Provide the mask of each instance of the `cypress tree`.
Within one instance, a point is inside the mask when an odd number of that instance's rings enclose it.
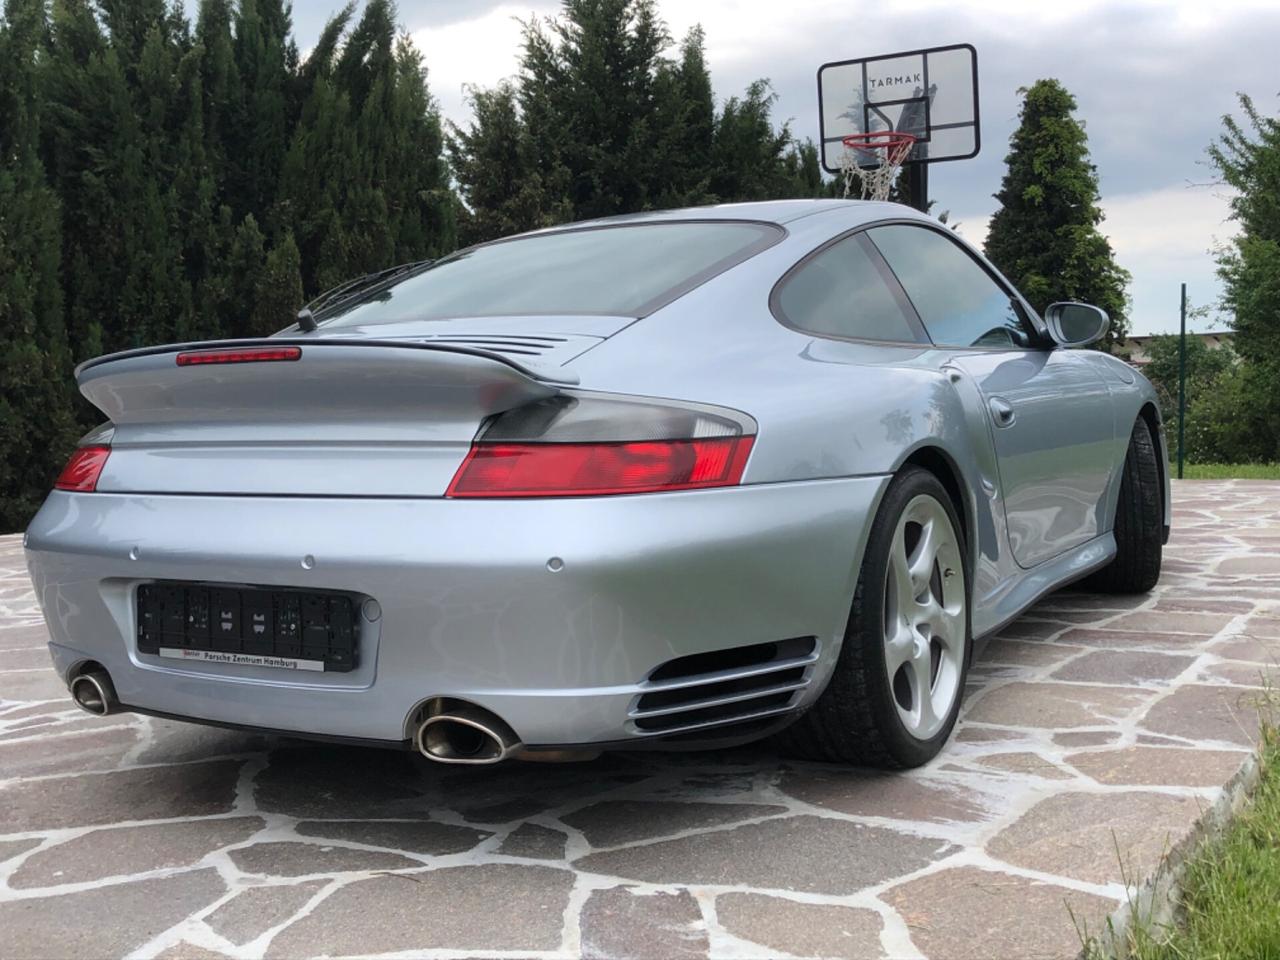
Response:
[[[169,12],[166,8],[164,0],[97,0],[97,5],[100,10],[120,62],[131,82],[136,78],[135,70],[141,58],[150,32],[155,28],[167,23]]]
[[[253,336],[267,336],[292,323],[303,299],[300,269],[300,255],[291,232],[286,231],[280,240],[270,249],[258,278],[249,333]]]
[[[235,8],[232,52],[235,78],[239,87],[240,102],[231,104],[235,123],[220,125],[219,131],[226,145],[228,162],[226,200],[237,217],[252,211],[267,212],[275,201],[275,190],[289,137],[288,124],[290,83],[290,59],[296,59],[296,50],[290,37],[291,23],[289,7],[278,0],[240,0]]]
[[[1127,286],[1131,275],[1116,263],[1110,243],[1098,228],[1102,221],[1096,168],[1090,161],[1084,125],[1074,117],[1076,99],[1055,79],[1044,79],[1020,91],[1023,96],[1019,126],[1011,137],[1006,172],[996,198],[1001,205],[992,218],[985,246],[986,254],[1040,312],[1053,301],[1074,300],[1096,304],[1111,316],[1110,347],[1124,338],[1127,328]]]
[[[705,61],[705,32],[698,24],[690,30],[680,45],[680,60],[674,71],[676,87],[685,109],[682,118],[683,135],[680,146],[689,167],[705,176],[708,166],[713,163],[713,143],[715,123],[715,107],[711,77]]]
[[[444,131],[437,104],[429,93],[426,68],[421,54],[405,36],[397,42],[395,61],[395,83],[389,116],[389,129],[394,137],[387,172],[389,205],[396,216],[394,229],[395,261],[401,262],[440,256],[457,247],[456,201],[446,155]]]
[[[117,60],[108,61],[107,41],[87,0],[60,0],[53,7],[50,51],[45,70],[45,121],[42,134],[46,169],[61,203],[66,322],[74,358],[79,361],[101,354],[115,335],[104,328],[111,323],[115,291],[119,289],[123,274],[123,202],[129,194],[121,190],[120,162],[134,122],[126,97],[122,108],[127,114],[118,125],[112,109],[120,106],[125,82]]]
[[[356,141],[347,98],[336,88],[331,63],[317,64],[314,59],[324,52],[319,47],[306,62],[313,81],[282,166],[277,220],[292,225],[302,258],[304,288],[310,293],[325,289],[352,275],[340,212],[345,205],[346,187],[357,175]]]
[[[457,215],[459,239],[463,246],[562,222],[573,217],[567,200],[554,201],[545,188],[531,137],[519,111],[516,88],[506,81],[492,90],[471,89],[468,94],[473,120],[466,130],[453,126],[448,142],[449,155],[462,199]]]
[[[221,334],[222,318],[216,304],[206,300],[203,285],[206,275],[216,269],[215,259],[219,245],[217,211],[218,194],[215,173],[209,158],[205,117],[203,61],[207,51],[197,43],[180,57],[176,70],[177,133],[173,153],[172,191],[174,206],[173,214],[179,242],[180,274],[184,287],[183,298],[187,306],[186,314],[178,318],[176,334],[179,339],[215,338]]]
[[[713,199],[710,190],[714,159],[715,108],[710,75],[705,63],[705,34],[700,26],[694,26],[681,43],[679,60],[659,65],[655,86],[654,125],[657,136],[652,159],[656,180],[654,187],[656,207],[676,207],[704,203]]]
[[[665,26],[658,18],[652,0],[566,0],[560,18],[526,23],[519,98],[544,183],[553,191],[561,187],[577,219],[644,209],[657,193],[653,113],[656,77],[661,64],[660,55],[669,42]]]
[[[827,181],[823,179],[818,149],[810,138],[802,142],[794,142],[789,145],[782,159],[783,173],[787,183],[785,196],[796,198],[818,198],[842,195],[844,189],[840,183],[840,193],[836,194],[837,180]]]
[[[70,412],[70,367],[59,282],[59,203],[45,179],[39,153],[41,119],[38,63],[48,26],[42,0],[7,0],[0,29],[0,341],[5,347],[0,353],[0,532],[21,528],[42,500],[75,438],[74,424]]]
[[[235,56],[231,25],[232,15],[230,0],[200,0],[194,40],[200,50],[200,87],[202,95],[202,124],[205,137],[205,152],[214,175],[219,203],[224,200],[228,175],[228,149],[235,150],[237,137],[236,126],[242,119],[242,85]]]
[[[183,139],[175,135],[185,123],[184,108],[189,105],[180,95],[177,67],[182,50],[162,24],[153,24],[147,31],[136,66],[136,83],[132,91],[135,114],[138,118],[142,160],[140,179],[142,186],[140,218],[135,222],[137,247],[130,252],[123,294],[129,304],[129,331],[133,336],[131,346],[186,339],[193,328],[191,290],[183,269],[184,234],[187,228],[179,195],[179,154]]]
[[[786,152],[792,142],[789,126],[785,123],[780,130],[773,129],[771,113],[776,97],[767,80],[758,80],[750,84],[742,97],[732,97],[725,103],[717,120],[712,155],[711,191],[721,201],[746,201],[771,199],[791,195],[793,184],[785,160]]]
[[[775,97],[766,80],[758,80],[716,112],[705,59],[703,30],[694,27],[682,42],[675,62],[663,58],[670,38],[651,0],[565,0],[560,16],[545,21],[531,20],[525,25],[521,67],[517,83],[519,114],[536,165],[537,183],[550,200],[542,209],[554,209],[556,200],[566,200],[573,219],[713,201],[751,200],[821,194],[821,173],[794,144],[788,125],[773,128],[771,114]],[[459,148],[452,154],[460,171],[472,158],[467,138],[455,138]],[[484,223],[486,214],[469,202],[467,215],[472,223]],[[470,130],[477,146],[485,143],[485,127],[478,125]],[[512,192],[499,193],[503,203],[512,203]],[[476,109],[501,106],[482,101]]]
[[[255,216],[250,212],[236,227],[224,256],[227,298],[225,306],[223,333],[226,337],[237,338],[251,336],[255,309],[255,296],[260,286],[265,257],[266,240]]]
[[[398,192],[392,180],[402,169],[397,140],[404,135],[390,120],[405,92],[397,89],[394,15],[388,0],[369,0],[335,67],[335,83],[349,104],[356,131],[353,175],[341,200],[340,214],[346,228],[353,273],[371,272],[394,262],[398,221],[412,212],[393,203]],[[415,118],[407,114],[399,119],[413,124]]]
[[[437,110],[428,93],[422,59],[407,38],[395,39],[394,8],[385,0],[371,0],[356,26],[341,41],[352,11],[348,8],[332,20],[300,71],[312,83],[284,160],[276,223],[291,225],[301,258],[304,290],[310,295],[355,275],[404,261],[439,255],[452,249],[456,242],[454,204],[443,154],[443,137]]]

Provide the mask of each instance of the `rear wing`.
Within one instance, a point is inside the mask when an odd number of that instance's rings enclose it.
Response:
[[[83,373],[97,366],[131,358],[200,350],[287,346],[312,347],[387,347],[415,350],[431,350],[479,356],[505,364],[535,379],[570,386],[576,385],[579,381],[577,374],[566,368],[517,359],[502,352],[472,345],[443,341],[411,341],[399,339],[271,337],[244,339],[188,342],[138,348],[104,355],[79,364],[74,371],[78,384]]]
[[[260,339],[187,343],[145,348],[107,355],[81,364],[75,372],[81,393],[119,427],[183,423],[199,428],[233,423],[249,429],[274,424],[288,432],[306,423],[354,424],[409,422],[429,413],[434,422],[455,421],[475,424],[487,416],[554,395],[578,379],[570,370],[544,367],[477,346],[450,343],[355,339],[264,338]],[[268,354],[286,362],[233,362],[216,355]]]

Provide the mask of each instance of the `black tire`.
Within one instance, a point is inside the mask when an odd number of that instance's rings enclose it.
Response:
[[[1132,594],[1149,592],[1158,583],[1162,559],[1163,527],[1163,495],[1158,455],[1149,425],[1143,417],[1139,417],[1133,428],[1122,475],[1114,527],[1118,553],[1109,564],[1082,581],[1081,587],[1099,592]]]
[[[907,467],[889,484],[868,538],[844,639],[831,679],[815,704],[777,737],[784,750],[808,759],[893,769],[921,766],[937,755],[949,737],[959,713],[972,651],[972,636],[970,615],[971,579],[962,526],[947,491],[932,473],[917,467]],[[943,505],[959,542],[965,603],[964,648],[957,695],[940,731],[928,740],[918,739],[907,730],[898,714],[885,661],[884,619],[890,547],[900,518],[910,502],[925,493]]]

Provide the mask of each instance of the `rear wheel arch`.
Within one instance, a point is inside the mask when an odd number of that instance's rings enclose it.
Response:
[[[976,555],[977,542],[973,534],[976,521],[976,507],[970,492],[955,461],[939,446],[922,446],[911,452],[895,472],[900,472],[908,466],[917,466],[934,475],[947,491],[961,524],[961,534],[964,539],[967,554],[972,570]]]
[[[1161,516],[1166,519],[1169,515],[1168,490],[1169,492],[1168,473],[1169,465],[1161,415],[1155,403],[1147,400],[1140,410],[1138,416],[1145,420],[1157,449],[1156,463],[1159,474],[1159,486],[1161,501]],[[1169,534],[1169,524],[1163,524],[1163,541],[1167,542]]]
[[[834,667],[821,694],[779,738],[781,745],[807,758],[897,769],[919,766],[936,756],[949,737],[959,713],[972,651],[971,599],[967,560],[960,553],[960,516],[941,478],[915,462],[905,462],[889,482],[870,529],[867,551],[862,560],[844,637]],[[926,609],[917,592],[917,573],[902,572],[893,590],[897,554],[910,567],[913,548],[904,527],[917,510],[933,510],[944,528],[928,542],[919,530],[916,542],[934,567],[927,589],[935,609],[950,608],[962,597],[963,621],[957,633],[927,616],[922,622],[932,628],[923,634],[909,609]],[[904,630],[915,642],[915,651],[906,653],[906,669],[919,671],[923,656],[918,639],[925,638],[931,680],[928,687],[908,682],[900,690],[901,636]],[[934,702],[933,682],[945,681],[938,691],[952,694],[948,705],[930,707],[932,722],[917,733],[905,711],[925,719],[923,698]],[[955,567],[961,567],[960,596],[948,595],[946,585]],[[941,672],[949,648],[958,655],[949,676]],[[942,640],[940,659],[934,659],[933,641]],[[911,590],[903,594],[901,577],[911,577]],[[905,597],[915,597],[903,610],[899,602]],[[952,559],[948,562],[943,551],[949,543]],[[926,544],[932,541],[939,549],[935,554]],[[900,656],[890,661],[891,648]]]
[[[1090,589],[1107,593],[1140,594],[1149,592],[1158,582],[1162,563],[1162,545],[1166,540],[1163,511],[1165,492],[1161,480],[1164,469],[1161,452],[1158,448],[1159,429],[1152,429],[1148,414],[1140,413],[1134,419],[1117,489],[1117,503],[1112,528],[1116,551],[1109,563],[1082,581]]]

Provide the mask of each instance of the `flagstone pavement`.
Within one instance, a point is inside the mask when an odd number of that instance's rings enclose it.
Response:
[[[978,650],[963,720],[943,756],[922,770],[893,775],[788,760],[765,744],[716,754],[608,755],[590,763],[457,769],[389,751],[350,749],[127,715],[96,719],[75,710],[51,668],[18,537],[0,538],[0,947],[4,957],[246,958],[362,955],[528,957],[1066,957],[1079,952],[1081,927],[1095,932],[1169,850],[1177,851],[1251,758],[1264,684],[1280,662],[1280,483],[1233,481],[1175,483],[1175,526],[1160,585],[1149,597],[1115,598],[1068,591],[1049,597]]]

